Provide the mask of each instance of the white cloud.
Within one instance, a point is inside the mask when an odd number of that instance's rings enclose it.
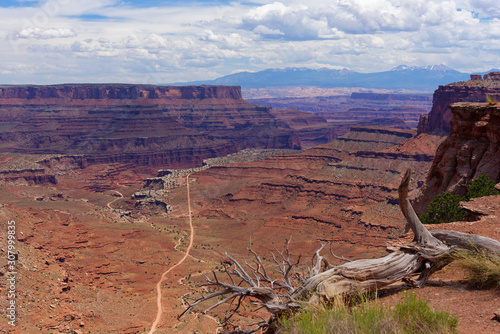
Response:
[[[443,63],[462,71],[498,67],[498,47],[500,40],[500,14],[496,0],[338,0],[334,1],[314,0],[281,0],[271,3],[261,0],[212,5],[209,1],[197,7],[180,2],[176,5],[134,8],[119,0],[91,0],[87,1],[47,0],[39,7],[0,8],[0,36],[8,38],[0,39],[0,83],[47,82],[89,81],[134,80],[142,81],[145,76],[153,76],[161,83],[215,77],[230,73],[236,69],[259,70],[271,67],[306,67],[323,65],[365,71],[385,70],[404,63],[411,65],[433,65],[427,62]],[[28,65],[34,63],[47,65],[34,67]],[[25,71],[12,71],[16,68],[30,69]]]
[[[158,35],[153,33],[154,34],[151,34],[145,39],[144,44],[145,48],[151,50],[155,50],[164,49],[168,46],[166,42],[162,37]]]
[[[292,5],[288,6],[280,2],[275,2],[251,10],[242,17],[238,27],[249,30],[267,37],[285,37],[291,40],[299,40],[318,39],[321,32],[328,32],[328,27],[326,18],[318,15],[307,7],[303,5]]]
[[[247,45],[247,44],[240,35],[236,33],[226,34],[215,34],[212,30],[206,29],[199,36],[199,40],[201,41],[214,42],[220,47],[224,49],[231,49],[243,47]]]
[[[23,29],[17,33],[12,35],[13,38],[23,38],[44,39],[63,38],[76,37],[77,33],[73,29],[61,27],[57,28],[42,28],[36,27],[34,28],[27,28]]]
[[[278,29],[272,29],[264,25],[257,25],[253,30],[256,34],[265,35],[263,36],[270,35],[281,36],[285,35],[285,33]]]

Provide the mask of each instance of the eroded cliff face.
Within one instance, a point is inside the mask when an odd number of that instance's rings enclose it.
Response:
[[[224,155],[246,148],[300,148],[300,140],[294,130],[278,121],[268,108],[249,103],[242,99],[240,87],[216,86],[188,86],[184,87],[116,84],[84,84],[80,85],[22,86],[0,87],[0,152],[14,152],[18,153],[83,155],[89,164],[104,163],[131,163],[148,166],[191,167],[201,163],[206,158]]]
[[[210,194],[204,193],[205,208],[222,211],[234,220],[240,220],[251,226],[264,226],[263,231],[267,228],[307,230],[326,230],[321,241],[333,241],[337,245],[344,245],[341,252],[351,252],[356,255],[365,246],[376,247],[386,240],[387,236],[399,233],[404,225],[396,197],[402,171],[410,167],[414,172],[414,185],[423,182],[441,137],[424,134],[414,138],[415,131],[373,127],[355,127],[347,134],[327,144],[317,146],[298,154],[271,158],[257,162],[239,163],[210,168],[192,175],[198,181],[196,186],[202,189],[210,189]]]
[[[435,196],[445,191],[449,191],[455,194],[464,195],[466,191],[466,184],[471,180],[484,173],[497,182],[500,182],[500,106],[483,103],[468,103],[463,102],[450,105],[450,111],[453,116],[451,120],[451,133],[438,148],[421,195],[416,202],[417,210],[422,212]]]
[[[0,87],[0,99],[80,99],[84,100],[91,99],[104,100],[108,99],[115,100],[128,100],[147,99],[151,100],[168,99],[174,100],[181,99],[204,99],[208,98],[225,99],[233,99],[238,100],[242,99],[240,86],[165,86],[143,85],[121,84],[64,84],[62,85],[36,86],[8,86]]]
[[[450,134],[450,122],[452,115],[448,105],[458,102],[486,102],[486,96],[489,95],[500,99],[500,72],[491,72],[483,76],[479,75],[471,75],[471,80],[464,82],[459,82],[441,86],[435,91],[433,98],[433,105],[431,110],[428,115],[421,115],[418,126],[418,133],[435,133]]]

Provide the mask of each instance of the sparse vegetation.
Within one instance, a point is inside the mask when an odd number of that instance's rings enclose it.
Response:
[[[427,208],[427,212],[419,216],[423,224],[437,224],[463,220],[466,216],[466,211],[460,208],[459,202],[464,201],[468,201],[473,198],[475,198],[500,194],[500,191],[495,189],[495,181],[490,179],[486,174],[481,174],[475,179],[470,181],[467,186],[467,194],[463,197],[446,192],[436,196],[432,201]]]
[[[466,200],[471,200],[469,199],[500,194],[500,191],[495,189],[495,181],[490,179],[486,174],[481,174],[475,179],[469,182],[467,186],[467,193],[465,197]]]
[[[250,245],[247,249],[251,254],[252,260],[246,260],[243,265],[237,259],[226,253],[226,257],[231,263],[225,270],[226,275],[219,275],[214,271],[212,275],[205,276],[204,291],[183,299],[188,307],[177,318],[181,319],[189,312],[209,312],[219,307],[219,318],[223,313],[223,320],[217,325],[235,333],[252,333],[264,330],[269,333],[301,333],[455,333],[458,320],[446,313],[432,310],[427,304],[413,296],[405,296],[403,301],[392,309],[384,309],[379,303],[362,301],[352,306],[354,303],[338,305],[344,300],[374,291],[401,280],[411,287],[423,287],[431,275],[453,261],[455,251],[462,249],[472,252],[479,251],[489,252],[498,256],[500,243],[493,239],[456,231],[440,230],[428,231],[415,214],[408,197],[408,187],[411,177],[411,170],[406,170],[398,189],[400,209],[415,236],[413,242],[396,248],[389,254],[379,258],[360,259],[332,265],[322,253],[325,243],[315,252],[311,268],[300,266],[300,257],[291,256],[289,245],[290,241],[286,240],[282,250],[275,249],[271,263],[264,263],[261,256]],[[250,323],[248,316],[249,310],[244,304],[256,305],[270,314],[268,320]],[[331,250],[331,256],[339,259]]]
[[[364,298],[358,306],[350,307],[345,304],[339,303],[329,308],[325,307],[314,310],[307,310],[289,318],[285,317],[281,318],[278,333],[287,334],[361,333],[457,333],[458,318],[452,316],[446,312],[431,309],[426,301],[419,299],[414,292],[404,293],[403,299],[392,309],[385,308],[381,305],[376,303],[370,303]]]
[[[463,251],[456,254],[456,259],[457,257],[456,263],[461,267],[467,270],[467,276],[470,286],[477,288],[500,288],[500,256],[480,251],[473,252]]]
[[[487,101],[489,105],[495,105],[497,104],[497,100],[496,96],[492,96],[488,94],[486,96]]]
[[[461,196],[453,195],[449,192],[444,192],[443,194],[437,195],[429,205],[427,209],[427,212],[421,215],[420,218],[423,224],[437,224],[446,223],[463,220],[466,216],[466,211],[460,208],[459,203],[464,200]]]

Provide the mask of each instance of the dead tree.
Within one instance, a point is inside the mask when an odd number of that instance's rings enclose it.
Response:
[[[314,263],[307,276],[295,273],[294,269],[300,261],[291,261],[288,240],[277,256],[273,255],[273,259],[281,276],[280,280],[272,278],[257,253],[249,246],[249,250],[254,256],[254,264],[247,263],[243,266],[236,259],[226,254],[233,264],[232,268],[225,268],[229,282],[223,281],[213,272],[213,278],[207,277],[204,286],[211,288],[213,292],[195,299],[179,317],[180,319],[200,303],[224,296],[221,300],[202,311],[206,313],[223,304],[233,303],[231,310],[224,319],[222,325],[232,324],[231,319],[238,311],[245,300],[250,299],[251,303],[264,308],[270,313],[270,319],[257,324],[255,329],[241,330],[236,324],[230,333],[252,333],[261,328],[267,328],[267,333],[273,333],[276,316],[286,313],[292,313],[319,302],[330,302],[336,298],[343,298],[350,295],[373,291],[402,280],[411,287],[422,287],[430,276],[453,260],[452,252],[456,249],[463,248],[475,251],[480,250],[500,254],[500,242],[492,239],[453,231],[428,231],[420,221],[413,209],[408,198],[408,187],[411,177],[411,171],[407,170],[398,189],[400,207],[409,227],[415,235],[412,242],[381,258],[373,259],[361,259],[334,266],[330,265],[326,258],[320,254],[324,245],[315,253]]]

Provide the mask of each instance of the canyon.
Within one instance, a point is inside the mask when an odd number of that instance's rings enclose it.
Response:
[[[452,105],[454,117],[449,138],[413,129],[352,124],[341,132],[320,115],[294,109],[278,110],[245,102],[238,87],[164,87],[141,85],[103,85],[99,84],[40,87],[1,87],[0,217],[5,221],[16,221],[18,261],[18,327],[13,330],[3,321],[0,328],[15,333],[104,333],[108,332],[133,333],[149,331],[156,315],[156,285],[164,271],[184,258],[189,239],[188,210],[193,214],[194,242],[190,254],[162,283],[163,316],[155,333],[215,332],[216,325],[212,317],[194,314],[179,322],[176,317],[187,307],[182,297],[199,293],[199,286],[212,271],[222,274],[225,252],[244,259],[249,244],[264,257],[263,261],[270,266],[273,262],[271,253],[289,238],[293,257],[303,254],[304,267],[309,265],[312,256],[321,244],[329,242],[332,253],[349,258],[374,257],[384,254],[388,242],[396,243],[404,232],[405,221],[398,206],[397,189],[403,170],[413,169],[410,197],[431,196],[440,181],[433,181],[435,175],[444,175],[455,183],[468,169],[498,171],[498,109],[494,106],[467,104]],[[461,327],[461,333],[475,327],[492,334],[498,329],[495,321],[484,318],[496,297],[486,292],[468,293],[466,303],[476,302],[482,307],[460,313],[468,327]],[[470,202],[468,209],[481,219],[477,222],[454,223],[453,229],[482,234],[499,240],[497,210],[480,210]],[[444,288],[454,305],[437,298],[450,312],[464,309],[454,298],[461,290],[451,283]],[[248,322],[258,321],[258,312],[247,311]],[[370,96],[371,100],[395,98],[390,96]],[[1,266],[0,276],[6,278],[8,268]],[[186,201],[187,181],[190,189],[190,203]],[[445,273],[438,279],[450,281],[450,274]],[[333,263],[339,260],[325,254]]]
[[[432,100],[429,94],[421,93],[395,92],[384,90],[374,91],[364,91],[360,89],[317,89],[311,88],[299,90],[295,89],[267,90],[252,92],[245,91],[246,95],[253,96],[248,101],[278,109],[287,109],[291,108],[309,112],[326,119],[344,134],[348,132],[350,126],[369,125],[382,126],[400,128],[416,128],[421,115],[430,112],[432,105]],[[260,94],[264,97],[256,97]]]

